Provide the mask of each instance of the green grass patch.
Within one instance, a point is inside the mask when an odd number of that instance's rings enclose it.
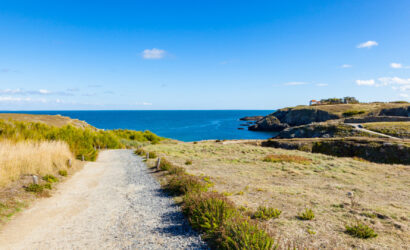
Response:
[[[309,164],[311,163],[311,159],[301,156],[294,155],[276,154],[272,154],[264,157],[263,160],[265,162],[279,163],[283,162],[294,163],[305,164]]]
[[[25,189],[27,192],[40,193],[44,190],[44,187],[41,185],[32,183],[30,184],[26,187],[25,188]]]
[[[59,170],[58,173],[61,177],[62,176],[66,177],[68,175],[67,170]]]
[[[58,182],[59,180],[58,178],[52,175],[46,175],[42,177],[43,180],[49,182],[47,183],[51,183]]]
[[[306,208],[304,212],[301,212],[298,216],[297,215],[298,219],[303,220],[313,220],[315,217],[314,212],[310,209]]]
[[[357,224],[347,225],[345,226],[346,232],[347,233],[355,237],[364,239],[377,237],[378,236],[374,231],[373,229],[366,225],[361,223],[355,223]]]
[[[344,112],[341,114],[345,117],[349,117],[362,114],[366,113],[366,111],[364,110],[348,110]]]
[[[253,217],[254,218],[261,220],[267,220],[280,217],[281,211],[277,209],[269,207],[260,206],[254,214]]]

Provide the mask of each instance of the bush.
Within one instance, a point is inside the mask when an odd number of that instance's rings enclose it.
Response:
[[[192,165],[192,160],[186,160],[185,165]]]
[[[44,183],[44,188],[51,190],[52,188],[52,187],[51,183],[46,183],[45,185]]]
[[[224,229],[221,234],[220,244],[222,249],[264,249],[269,250],[278,248],[278,245],[275,245],[274,239],[268,235],[265,231],[260,229],[256,224],[244,219],[238,219],[228,223]]]
[[[257,219],[264,220],[268,220],[272,218],[277,218],[280,216],[281,212],[280,210],[274,208],[268,207],[262,207],[262,206],[258,208],[258,210],[254,213],[253,217]]]
[[[65,176],[63,177],[67,176],[67,170],[59,170],[58,173],[60,176]]]
[[[311,163],[311,159],[302,156],[290,155],[279,154],[275,155],[268,155],[264,157],[263,161],[266,162],[278,163],[283,162],[295,163],[304,164],[309,164]]]
[[[304,212],[299,214],[298,217],[301,220],[310,220],[314,219],[315,216],[312,210],[310,209],[306,208]]]
[[[363,114],[366,112],[363,110],[349,110],[345,112],[342,115],[345,117],[349,117],[361,114]]]
[[[205,193],[197,193],[188,195],[184,197],[183,211],[188,217],[192,227],[206,234],[207,238],[215,237],[215,233],[220,230],[222,226],[226,223],[226,221],[236,215],[236,211],[234,205],[222,195],[212,192]]]
[[[157,158],[157,154],[154,152],[149,152],[148,155],[149,159],[152,159]]]
[[[369,238],[373,238],[378,236],[374,231],[373,229],[361,223],[357,223],[357,224],[350,225],[346,225],[345,227],[346,229],[346,233],[347,233],[355,237],[366,239]]]
[[[143,149],[139,148],[136,150],[135,149],[135,154],[139,155],[140,156],[145,156],[146,154],[146,153]]]
[[[171,166],[171,167],[168,171],[170,174],[179,175],[185,174],[185,169],[182,167],[175,166]]]
[[[175,195],[181,195],[186,194],[190,192],[194,192],[207,191],[207,187],[203,181],[199,178],[198,177],[185,174],[181,175],[176,175],[171,178],[168,183],[165,187],[169,192]]]
[[[26,187],[25,188],[25,189],[27,192],[40,193],[43,191],[43,186],[38,184],[30,183],[32,184],[30,184]]]
[[[163,171],[168,171],[172,168],[172,164],[168,161],[165,159],[161,159],[161,160],[159,168]]]
[[[52,183],[60,181],[58,179],[58,178],[52,175],[46,175],[42,177],[43,180],[49,182],[47,183]]]

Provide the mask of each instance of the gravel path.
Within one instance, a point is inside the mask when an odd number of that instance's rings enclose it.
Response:
[[[58,187],[58,191],[50,198],[42,199],[5,226],[0,233],[0,249],[197,249],[206,247],[198,235],[188,225],[180,211],[171,198],[161,192],[159,184],[149,173],[141,158],[137,157],[129,150],[109,150],[101,152],[97,161],[88,163],[84,168]]]

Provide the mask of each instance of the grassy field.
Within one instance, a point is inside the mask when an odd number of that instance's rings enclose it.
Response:
[[[217,142],[180,143],[180,142],[145,146],[144,149],[165,158],[174,164],[185,168],[188,173],[198,176],[208,176],[214,184],[212,189],[224,194],[237,205],[250,212],[255,212],[261,205],[282,210],[278,218],[259,222],[270,233],[283,244],[290,243],[307,245],[313,248],[376,248],[397,249],[404,248],[410,244],[409,224],[410,210],[410,170],[408,166],[370,163],[359,159],[341,158],[305,152],[263,147],[244,144],[224,144]],[[357,221],[373,229],[378,236],[370,239],[362,239],[354,237],[358,227],[352,225],[347,231],[346,226],[357,224]],[[348,197],[349,192],[353,193],[353,198]],[[314,218],[309,220],[313,214]]]
[[[38,122],[46,124],[51,126],[62,127],[66,125],[71,125],[78,128],[93,128],[92,126],[85,122],[77,119],[73,119],[59,115],[37,115],[25,114],[5,113],[0,113],[0,119],[5,120],[6,120],[10,119],[15,121],[30,122]]]
[[[371,123],[366,123],[362,125],[367,129],[377,132],[401,138],[410,138],[410,122],[375,122]]]
[[[398,108],[400,107],[409,106],[410,104],[406,103],[361,103],[357,104],[345,104],[323,105],[310,106],[306,105],[301,105],[291,108],[295,110],[302,109],[317,109],[329,112],[338,115],[339,117],[343,117],[345,112],[347,114],[352,113],[352,114],[356,113],[362,116],[368,115],[372,113],[376,113],[382,109]],[[290,108],[281,109],[281,110],[286,110]]]

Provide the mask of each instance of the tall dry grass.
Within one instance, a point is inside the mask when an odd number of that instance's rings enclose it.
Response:
[[[51,174],[59,170],[68,168],[67,167],[68,158],[74,163],[74,157],[69,148],[67,143],[59,141],[39,141],[37,142],[28,140],[24,141],[15,142],[8,140],[0,140],[0,187],[4,186],[18,179],[23,175],[30,174],[36,174],[41,176],[47,174]]]

